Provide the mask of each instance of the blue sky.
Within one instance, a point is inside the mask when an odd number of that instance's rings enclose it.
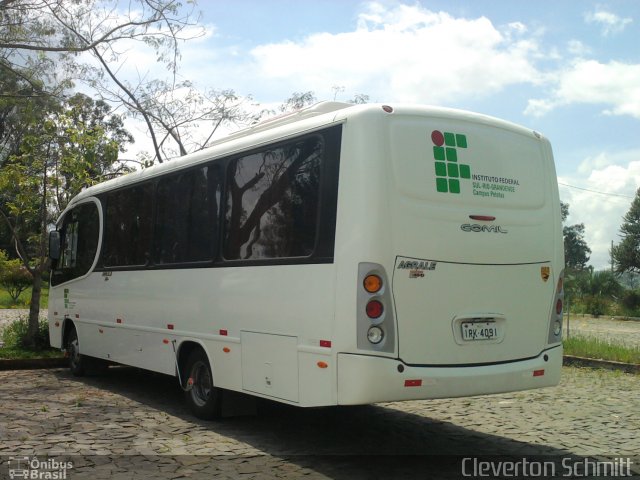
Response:
[[[207,35],[183,45],[181,73],[201,88],[234,89],[239,95],[251,95],[255,101],[268,104],[280,103],[294,92],[313,90],[318,100],[331,100],[336,94],[335,86],[342,87],[335,99],[347,101],[360,92],[377,102],[416,102],[477,111],[528,126],[545,134],[553,143],[559,183],[612,194],[600,194],[561,185],[561,198],[570,204],[570,223],[585,223],[587,240],[592,250],[592,266],[605,269],[609,262],[608,250],[612,240],[618,242],[618,228],[640,183],[640,2],[636,0],[597,1],[541,0],[532,1],[466,0],[404,2],[400,1],[298,0],[264,0],[200,1]]]

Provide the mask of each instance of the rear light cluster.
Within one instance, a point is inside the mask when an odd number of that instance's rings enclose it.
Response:
[[[562,336],[563,314],[564,288],[564,271],[562,271],[559,276],[555,289],[554,304],[550,317],[550,324],[548,340],[549,344],[560,342]]]
[[[359,265],[359,278],[357,307],[358,331],[358,348],[362,349],[389,352],[393,352],[395,341],[395,328],[391,311],[391,299],[390,290],[383,267],[377,264],[363,263]]]

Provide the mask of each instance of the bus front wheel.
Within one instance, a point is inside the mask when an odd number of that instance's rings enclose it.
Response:
[[[185,370],[187,377],[187,384],[188,388],[185,391],[186,400],[190,410],[196,417],[208,420],[220,418],[221,414],[221,401],[222,393],[220,389],[214,386],[212,373],[209,361],[204,351],[200,349],[196,349],[189,355]]]
[[[80,354],[80,350],[78,336],[75,327],[69,332],[69,334],[66,345],[66,350],[69,360],[69,369],[74,376],[83,376],[86,372],[86,357]]]

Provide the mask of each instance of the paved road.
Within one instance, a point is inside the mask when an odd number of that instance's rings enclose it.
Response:
[[[561,386],[539,390],[473,398],[396,403],[332,409],[302,409],[272,404],[258,416],[229,418],[218,422],[203,422],[187,413],[174,379],[118,366],[101,377],[75,379],[66,370],[0,371],[0,456],[38,455],[41,459],[64,455],[86,455],[74,458],[74,470],[68,478],[257,478],[460,478],[433,474],[433,461],[460,463],[456,458],[405,456],[410,455],[507,455],[519,458],[525,455],[637,455],[640,451],[640,376],[604,371],[564,368]],[[0,464],[0,479],[6,473]]]

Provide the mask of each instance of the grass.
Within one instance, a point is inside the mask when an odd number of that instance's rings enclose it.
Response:
[[[0,360],[11,359],[25,359],[48,358],[63,358],[63,353],[59,350],[55,349],[35,350],[28,350],[16,347],[8,347],[6,348],[0,348]]]
[[[627,363],[640,364],[640,347],[629,347],[612,343],[594,338],[579,336],[572,336],[563,342],[565,354],[589,358],[599,359]]]
[[[0,287],[0,309],[24,309],[29,308],[29,305],[31,297],[31,288],[29,288],[23,292],[15,303],[6,290]],[[40,304],[41,308],[48,308],[48,301],[49,291],[48,287],[42,287],[41,298]]]

